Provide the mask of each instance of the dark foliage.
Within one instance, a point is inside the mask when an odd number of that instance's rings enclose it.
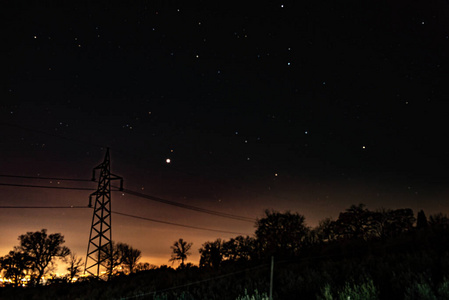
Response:
[[[266,235],[259,234],[256,238],[246,237],[237,237],[228,241],[219,240],[203,243],[201,268],[188,264],[176,269],[164,266],[131,274],[114,277],[109,282],[86,280],[74,284],[56,283],[46,287],[16,288],[0,288],[0,299],[117,299],[141,295],[136,299],[207,299],[234,300],[247,291],[251,295],[254,291],[267,292],[269,288],[270,259],[266,258],[271,254],[276,254],[274,273],[274,299],[332,299],[348,298],[355,299],[447,299],[449,292],[449,219],[441,214],[430,216],[427,227],[417,228],[414,224],[413,212],[409,209],[370,211],[362,205],[352,206],[340,215],[337,221],[325,220],[315,229],[306,228],[303,216],[290,213],[268,212],[265,218],[258,221]],[[299,225],[299,230],[292,232],[291,224]],[[257,245],[269,245],[258,249]],[[300,240],[289,241],[289,237]],[[274,231],[275,237],[269,235]]]
[[[423,210],[421,210],[418,212],[417,219],[417,228],[419,229],[423,228],[427,228],[428,227],[428,223],[427,218]]]
[[[10,251],[9,254],[4,257],[0,258],[0,264],[4,272],[4,277],[13,280],[13,285],[17,286],[20,284],[20,280],[27,274],[31,274],[31,284],[36,285],[40,284],[41,279],[46,272],[52,267],[55,259],[59,258],[63,259],[70,254],[70,250],[66,247],[61,245],[65,242],[63,237],[60,233],[50,234],[48,236],[46,228],[40,231],[30,232],[19,236],[20,245],[14,248],[14,251]]]
[[[279,257],[291,257],[299,254],[300,251],[306,243],[306,240],[309,230],[305,223],[305,217],[297,213],[293,213],[289,212],[283,213],[265,210],[266,217],[257,220],[256,229],[257,251],[259,252],[259,256],[267,258],[273,255]]]

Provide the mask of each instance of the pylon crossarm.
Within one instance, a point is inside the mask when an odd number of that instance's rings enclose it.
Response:
[[[118,176],[114,174],[110,174],[110,177],[108,177],[112,180],[122,180],[122,177]]]

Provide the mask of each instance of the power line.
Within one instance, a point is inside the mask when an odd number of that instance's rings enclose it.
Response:
[[[73,138],[63,136],[48,132],[42,130],[34,129],[14,124],[4,122],[0,122],[0,125],[5,126],[14,127],[18,128],[22,130],[29,131],[46,135],[63,139],[72,141],[77,143],[86,144],[93,146],[102,148],[106,148],[106,146],[100,145],[85,141]],[[177,172],[184,173],[193,176],[200,177],[204,177],[204,175],[199,174],[173,167],[173,165],[171,165],[167,168],[173,170]],[[114,149],[115,152],[123,154],[129,157],[130,153],[128,152],[123,151],[119,149]],[[277,199],[287,199],[287,198],[271,195],[266,195],[269,197]],[[253,218],[252,222],[256,220],[254,219]]]
[[[241,221],[253,223],[257,219],[221,212],[215,211],[186,204],[181,203],[160,198],[152,196],[137,192],[127,189],[123,189],[123,192],[139,197],[153,201],[191,210],[208,214]],[[80,190],[93,191],[96,190],[91,188],[73,187],[68,187],[48,186],[38,185],[20,184],[0,183],[0,186],[24,187],[27,188],[42,188],[53,189],[76,190]],[[8,175],[2,177],[22,177],[18,176]],[[22,176],[28,178],[35,178],[32,176]],[[70,180],[72,179],[67,179],[59,178],[62,180]],[[49,176],[45,179],[51,179]],[[80,179],[80,181],[88,181],[84,180]],[[59,180],[54,178],[53,180]]]
[[[75,190],[76,190],[95,191],[96,190],[91,188],[73,187],[67,187],[49,186],[36,185],[20,184],[14,184],[4,183],[0,183],[0,186],[8,186],[17,187],[36,188],[41,188],[56,189]]]
[[[164,224],[181,227],[199,230],[210,231],[222,233],[235,234],[240,235],[244,235],[244,233],[230,231],[201,227],[182,224],[166,221],[149,218],[144,217],[125,213],[116,211],[110,211],[114,214],[148,221]],[[78,209],[92,209],[91,207],[85,206],[0,206],[0,209],[69,209],[73,208]]]
[[[139,216],[113,211],[111,212],[115,214],[138,219],[165,224],[182,227],[200,230],[211,231],[222,233],[227,233],[231,234],[244,235],[244,233],[228,231],[215,229],[193,226],[189,225],[181,224],[165,221],[158,220]]]
[[[160,198],[152,196],[138,192],[126,189],[123,189],[123,192],[139,197],[150,200],[178,207],[195,211],[209,214],[226,218],[242,221],[253,223],[257,220],[256,219],[222,212],[220,212],[199,207],[181,203]]]
[[[71,181],[90,182],[95,182],[90,179],[81,179],[69,178],[51,177],[30,176],[8,175],[10,174],[0,174],[0,177],[13,178],[33,179],[50,180],[67,181]]]
[[[168,200],[144,194],[130,190],[126,189],[122,191],[131,195],[162,203],[178,207],[195,211],[226,218],[231,219],[253,223],[257,220],[252,218],[237,215],[220,212],[181,203]],[[44,186],[40,185],[18,184],[0,183],[0,186],[24,187],[27,188],[42,188],[53,189],[76,190],[80,190],[93,191],[96,190],[91,188],[73,187]],[[29,177],[35,178],[31,176],[25,176]],[[70,180],[69,178],[64,180]]]
[[[157,197],[152,196],[134,191],[128,189],[124,189],[123,192],[139,197],[149,200],[190,210],[195,211],[226,218],[236,220],[253,223],[257,220],[256,219],[222,212],[220,212],[190,205],[168,200]],[[80,190],[93,191],[96,190],[91,188],[73,187],[44,186],[42,185],[16,184],[8,183],[0,183],[0,186],[10,186],[15,187],[36,188],[58,189],[71,190]],[[24,176],[12,175],[0,175],[0,177],[6,177],[39,179],[75,181],[91,181],[86,179],[71,179],[67,178],[47,177]]]
[[[72,209],[72,208],[76,209],[80,209],[91,208],[87,206],[0,206],[0,209]]]

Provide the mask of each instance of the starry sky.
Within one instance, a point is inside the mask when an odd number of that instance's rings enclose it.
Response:
[[[254,219],[263,216],[264,209],[291,210],[305,215],[307,224],[313,226],[326,217],[337,218],[339,213],[353,204],[365,203],[369,209],[400,208],[424,209],[429,214],[448,211],[448,151],[447,142],[449,86],[449,3],[441,0],[430,2],[414,1],[260,1],[256,4],[233,1],[150,1],[117,1],[30,2],[27,6],[9,0],[2,3],[3,18],[1,55],[2,65],[0,120],[0,175],[58,178],[90,179],[93,168],[103,161],[106,147],[110,148],[112,173],[124,177],[124,188],[175,202]],[[0,256],[16,245],[19,234],[44,228],[51,232],[60,232],[66,237],[66,245],[80,256],[85,256],[93,211],[85,209],[0,209]],[[169,264],[170,246],[178,237],[193,242],[191,262],[198,263],[198,249],[204,241],[233,237],[237,234],[193,229],[113,214],[113,239],[140,249],[144,260],[154,264]],[[252,235],[254,223],[215,216],[171,206],[121,192],[112,192],[113,211],[185,225]],[[0,206],[87,206],[90,191],[83,190],[43,189],[1,185]],[[97,188],[94,182],[27,178],[0,177],[0,183],[65,187]]]

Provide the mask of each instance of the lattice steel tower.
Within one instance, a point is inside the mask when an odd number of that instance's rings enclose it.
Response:
[[[93,214],[86,260],[84,272],[97,277],[105,276],[109,277],[112,273],[112,253],[111,210],[111,180],[120,180],[120,190],[123,190],[123,179],[116,175],[110,173],[110,163],[109,148],[108,148],[103,162],[93,169],[93,175],[92,180],[95,181],[95,174],[96,170],[100,170],[100,174],[97,191],[91,194],[89,198],[89,207],[92,207],[92,196],[95,196],[94,210]]]

